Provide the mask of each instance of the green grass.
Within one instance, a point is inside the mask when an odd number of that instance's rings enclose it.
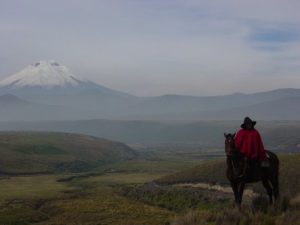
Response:
[[[300,213],[299,209],[295,208],[291,208],[286,211],[277,210],[273,208],[268,208],[266,212],[258,211],[254,212],[251,208],[243,208],[241,212],[238,209],[231,206],[220,210],[190,210],[181,214],[176,216],[171,223],[171,225],[300,225]]]
[[[128,184],[142,184],[146,182],[149,182],[165,175],[161,173],[151,173],[124,172],[120,173],[112,173],[96,174],[86,177],[85,176],[81,177],[76,174],[52,175],[39,175],[29,176],[31,175],[24,176],[8,177],[0,179],[0,200],[16,199],[20,199],[22,198],[26,199],[33,198],[31,199],[40,198],[49,198],[57,196],[61,193],[78,189],[78,187],[84,187],[95,188],[98,186],[102,186]],[[69,182],[57,182],[62,178],[66,178],[75,175],[79,177]],[[84,173],[81,175],[85,175]]]
[[[57,176],[51,175],[37,175],[35,176],[28,176],[8,177],[0,179],[0,203],[6,200],[21,199],[32,199],[47,198],[51,198],[60,195],[64,191],[74,189],[65,183],[59,183],[55,180],[57,180]]]
[[[282,191],[285,195],[292,196],[293,196],[298,193],[300,193],[300,154],[290,154],[288,155],[284,155],[280,156],[280,170],[279,177],[280,187]]]
[[[157,225],[164,224],[172,218],[174,214],[167,210],[151,206],[132,200],[120,195],[118,189],[114,188],[125,184],[139,184],[149,181],[158,177],[158,174],[136,173],[123,173],[119,174],[105,174],[92,177],[82,178],[76,179],[70,182],[56,182],[59,178],[68,176],[57,176],[53,175],[49,176],[44,175],[40,176],[23,176],[0,180],[0,224],[30,224],[35,223],[47,225],[62,224],[94,224],[101,221],[101,224],[109,224],[113,225],[122,224],[144,224]]]
[[[166,224],[174,214],[166,210],[146,205],[142,203],[130,200],[115,193],[110,187],[100,186],[83,198],[82,197],[76,198],[71,201],[59,200],[43,206],[41,210],[48,211],[54,211],[50,219],[39,223],[44,225],[67,224],[103,224],[108,224],[115,225],[126,224],[130,225],[135,224],[144,224],[155,225]]]
[[[194,162],[182,162],[165,160],[155,160],[137,159],[133,159],[135,160],[130,160],[121,162],[113,163],[99,167],[95,170],[101,171],[106,170],[106,171],[135,172],[141,172],[160,173],[170,173],[175,172],[189,168],[190,168],[196,165],[196,163]]]
[[[47,155],[56,155],[63,154],[67,153],[63,150],[57,147],[49,145],[34,145],[30,146],[19,146],[13,149],[14,151],[19,152],[25,154],[30,154]]]
[[[228,183],[227,179],[225,175],[226,171],[226,164],[225,159],[219,159],[217,160],[204,162],[192,168],[178,172],[178,173],[171,174],[157,180],[158,183],[166,184],[185,183],[195,183],[199,182],[216,183],[216,182],[225,184]]]
[[[18,224],[22,225],[27,224],[31,224],[32,222],[44,220],[48,218],[47,214],[41,211],[37,208],[40,202],[46,201],[50,199],[54,199],[59,198],[64,196],[64,192],[74,191],[76,189],[66,184],[57,182],[57,177],[52,175],[43,175],[37,176],[38,175],[34,176],[2,177],[0,180],[0,224]]]
[[[132,184],[141,184],[152,181],[152,180],[157,179],[165,175],[166,174],[158,173],[129,173],[125,172],[127,173],[109,173],[99,176],[93,176],[85,179],[82,181],[86,184],[93,183],[94,185],[99,184],[113,185]]]
[[[221,209],[231,204],[231,195],[228,194],[221,196],[220,192],[216,197],[216,192],[206,190],[202,189],[182,188],[174,187],[158,186],[149,184],[144,186],[136,187],[123,187],[123,194],[128,197],[135,200],[141,201],[154,206],[161,207],[177,212],[184,211],[188,209],[210,210],[213,209]]]

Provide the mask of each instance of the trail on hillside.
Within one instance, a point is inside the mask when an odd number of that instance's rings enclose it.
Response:
[[[184,187],[199,188],[204,189],[221,192],[226,193],[231,193],[233,194],[232,188],[228,186],[223,186],[215,184],[215,185],[207,183],[181,183],[172,185],[174,187]],[[252,190],[250,189],[245,189],[244,192],[244,196],[250,197],[251,198],[256,196],[259,195]]]

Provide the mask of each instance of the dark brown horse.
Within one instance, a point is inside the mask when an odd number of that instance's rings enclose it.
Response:
[[[273,202],[273,197],[277,200],[279,193],[278,177],[279,175],[279,161],[276,154],[266,150],[267,155],[270,165],[269,167],[261,167],[258,160],[249,160],[243,155],[235,148],[234,139],[235,134],[228,134],[224,133],[225,141],[225,150],[227,158],[227,177],[230,182],[234,195],[236,204],[240,207],[242,200],[244,188],[246,183],[249,183],[262,181],[263,185],[265,188],[269,197],[270,204],[274,203]]]

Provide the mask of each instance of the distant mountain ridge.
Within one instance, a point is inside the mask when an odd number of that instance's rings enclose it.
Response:
[[[105,87],[89,80],[80,78],[71,73],[69,69],[55,61],[51,60],[49,61],[39,61],[28,66],[19,72],[1,81],[0,82],[0,95],[4,96],[9,95],[19,99],[20,104],[16,103],[14,107],[7,106],[4,110],[0,110],[0,121],[13,120],[21,120],[25,121],[32,120],[105,119],[174,120],[214,120],[235,119],[246,115],[254,117],[258,119],[281,119],[294,120],[300,119],[300,104],[298,104],[300,97],[300,89],[296,89],[288,88],[250,94],[237,93],[229,95],[217,96],[208,96],[204,97],[198,96],[167,95],[152,97],[139,97]],[[21,104],[20,101],[27,102],[29,104]]]

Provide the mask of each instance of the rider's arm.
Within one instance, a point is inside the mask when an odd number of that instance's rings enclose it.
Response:
[[[257,142],[258,156],[261,161],[265,160],[266,159],[266,155],[264,146],[261,136],[257,130]]]

